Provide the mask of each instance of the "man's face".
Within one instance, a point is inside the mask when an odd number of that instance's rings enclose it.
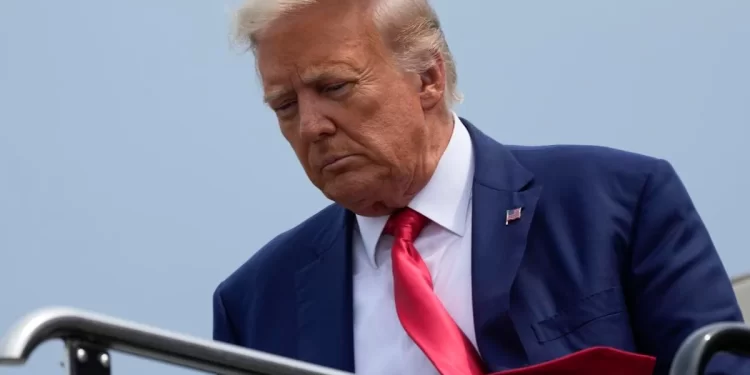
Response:
[[[289,17],[276,21],[258,38],[257,59],[267,103],[275,111],[282,133],[294,150],[310,180],[329,198],[361,215],[381,215],[389,212],[389,206],[406,202],[394,202],[406,194],[425,153],[427,131],[420,96],[420,75],[400,72],[393,64],[385,47],[367,17],[354,6],[345,6],[339,1],[323,1]]]

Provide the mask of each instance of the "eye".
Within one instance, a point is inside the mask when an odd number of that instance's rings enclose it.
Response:
[[[278,115],[283,115],[291,111],[296,103],[296,101],[288,101],[276,106],[274,106],[273,109]]]
[[[345,82],[341,83],[338,83],[330,85],[324,87],[323,92],[326,93],[334,94],[334,95],[343,93],[349,86],[349,83]]]

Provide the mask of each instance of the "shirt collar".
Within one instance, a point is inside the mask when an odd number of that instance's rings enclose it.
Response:
[[[436,170],[428,183],[412,200],[407,206],[425,216],[433,222],[459,236],[463,236],[466,229],[466,221],[471,195],[471,189],[474,171],[474,161],[472,143],[469,133],[457,115],[453,113],[454,122],[453,131],[450,141],[439,161]],[[366,254],[373,267],[377,267],[375,260],[375,251],[382,232],[389,216],[367,217],[357,215],[357,225],[364,244]]]

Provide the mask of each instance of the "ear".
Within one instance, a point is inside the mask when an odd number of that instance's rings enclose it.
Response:
[[[422,106],[425,110],[431,109],[437,105],[442,103],[445,94],[446,86],[446,81],[445,66],[443,56],[438,51],[432,55],[433,63],[426,71],[420,73],[421,87],[420,94]]]

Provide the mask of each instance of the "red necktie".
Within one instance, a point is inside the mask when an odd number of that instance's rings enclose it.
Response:
[[[428,218],[408,208],[391,216],[386,225],[385,233],[395,236],[392,252],[395,300],[398,317],[405,330],[442,375],[483,375],[482,362],[476,350],[445,309],[433,290],[432,278],[426,265],[414,245],[414,241],[428,222]],[[650,375],[655,365],[655,357],[626,352],[607,347],[591,347],[547,362],[526,367],[498,372],[491,375]]]
[[[444,307],[433,290],[432,278],[426,265],[414,245],[414,241],[428,222],[427,218],[413,210],[407,208],[391,216],[385,227],[385,233],[395,236],[392,251],[392,257],[396,310],[401,323],[407,333],[419,347],[442,375],[483,375],[479,355]]]

